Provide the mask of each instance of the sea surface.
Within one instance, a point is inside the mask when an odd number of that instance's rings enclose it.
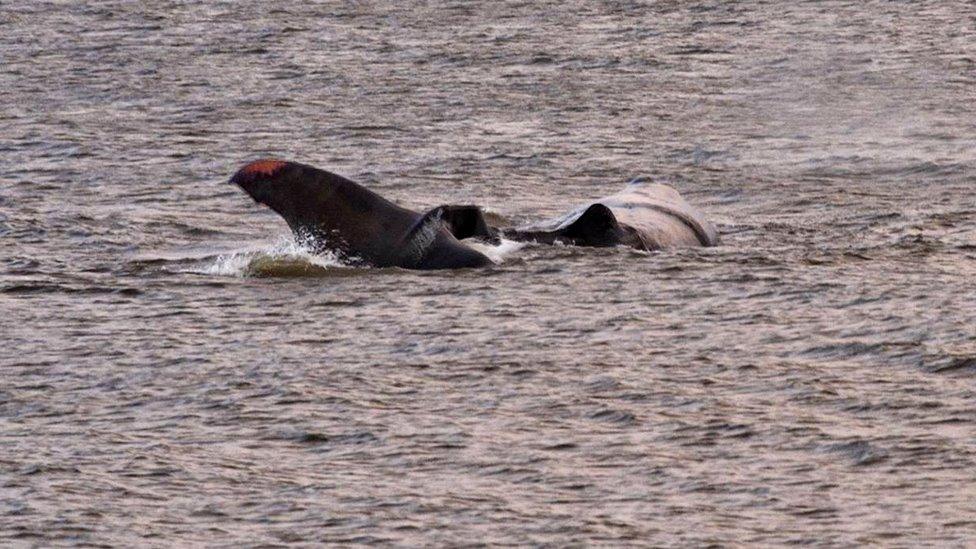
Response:
[[[976,4],[966,1],[761,1],[61,2],[12,0],[0,8],[0,546],[270,546],[304,544],[611,546],[973,546],[976,533]],[[441,204],[478,204],[507,224],[538,221],[619,189],[635,175],[674,186],[719,227],[720,247],[656,252],[505,244],[489,250],[496,267],[449,272],[353,268],[298,247],[281,219],[226,181],[242,164],[267,155],[303,162],[345,175],[407,207],[422,210]]]

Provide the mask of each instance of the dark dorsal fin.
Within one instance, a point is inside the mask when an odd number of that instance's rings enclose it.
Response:
[[[477,238],[495,244],[500,242],[498,235],[487,223],[481,210],[478,206],[470,205],[443,205],[430,210],[425,217],[439,212],[440,218],[444,225],[453,235],[456,239]]]
[[[601,246],[613,246],[619,243],[623,231],[611,210],[603,204],[595,203],[590,206],[573,222],[557,232],[560,236],[574,240],[578,245]]]

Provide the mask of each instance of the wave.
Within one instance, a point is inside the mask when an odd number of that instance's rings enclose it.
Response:
[[[302,243],[283,236],[269,245],[230,252],[218,255],[201,265],[188,271],[196,273],[217,276],[266,278],[271,277],[304,277],[329,276],[333,271],[353,268],[353,259],[343,258],[333,252],[314,252]]]

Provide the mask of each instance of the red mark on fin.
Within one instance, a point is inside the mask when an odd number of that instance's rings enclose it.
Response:
[[[275,159],[261,159],[250,163],[239,170],[238,175],[242,176],[254,177],[259,175],[269,177],[273,176],[288,164],[287,162]]]

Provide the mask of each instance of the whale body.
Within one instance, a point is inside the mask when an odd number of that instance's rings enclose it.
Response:
[[[600,247],[621,245],[649,251],[685,246],[715,246],[718,242],[718,234],[714,226],[671,187],[634,180],[618,193],[582,205],[555,219],[515,228],[497,228],[488,224],[481,209],[473,205],[443,205],[422,214],[399,206],[358,184],[339,175],[304,164],[265,158],[245,165],[230,179],[258,202],[266,205],[283,217],[297,237],[316,251],[332,251],[353,264],[414,269],[474,268],[492,264],[490,258],[460,241],[473,238],[497,244],[501,237],[518,241]]]

